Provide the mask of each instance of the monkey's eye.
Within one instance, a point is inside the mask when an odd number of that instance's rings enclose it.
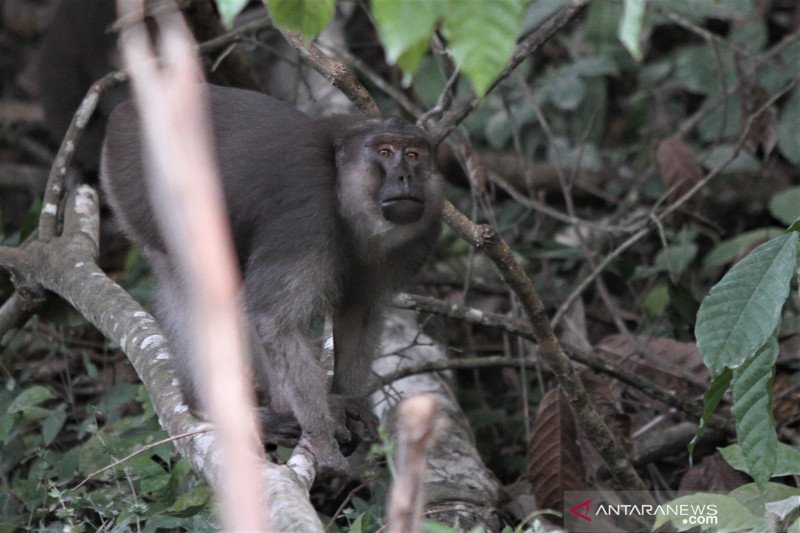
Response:
[[[406,152],[406,158],[413,161],[418,159],[419,155],[417,152],[413,151],[410,151]]]
[[[383,157],[389,157],[391,154],[391,150],[387,148],[382,148],[379,150],[379,154]]]

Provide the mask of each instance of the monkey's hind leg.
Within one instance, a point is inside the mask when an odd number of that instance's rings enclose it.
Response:
[[[201,416],[202,408],[197,390],[202,390],[200,386],[200,363],[194,355],[193,344],[190,331],[193,318],[186,286],[166,255],[150,247],[145,247],[143,252],[158,280],[155,302],[155,314],[170,346],[173,365],[185,402],[193,413]]]
[[[268,319],[255,320],[258,333],[263,342],[265,360],[260,362],[264,367],[268,387],[273,410],[280,411],[288,408],[296,417],[302,430],[301,445],[305,445],[316,457],[320,477],[340,476],[346,473],[347,463],[339,448],[335,438],[336,426],[330,412],[327,389],[323,370],[314,356],[313,342],[302,331],[276,329]]]

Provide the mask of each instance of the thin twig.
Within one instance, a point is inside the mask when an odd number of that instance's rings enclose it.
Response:
[[[535,342],[535,338],[527,322],[508,316],[483,311],[425,296],[402,294],[394,298],[394,305],[401,308],[437,314],[469,323],[497,329]],[[699,420],[702,415],[702,409],[685,402],[670,391],[665,391],[662,386],[605,361],[588,351],[571,345],[566,345],[569,358],[590,368],[595,371],[609,376],[644,393],[652,398],[684,412]],[[527,368],[536,368],[539,363],[538,359],[524,359],[502,356],[463,358],[451,360],[438,361],[400,370],[381,378],[384,385],[411,375],[455,369],[473,369],[500,366],[510,367],[523,365]],[[733,435],[733,428],[728,421],[715,415],[709,425]]]
[[[163,444],[169,443],[180,439],[212,431],[211,427],[201,429],[187,432],[160,440],[144,446],[126,456],[107,465],[89,474],[78,484],[72,488],[73,491],[78,489],[93,478],[101,474],[106,471],[126,462],[134,457],[150,450]]]

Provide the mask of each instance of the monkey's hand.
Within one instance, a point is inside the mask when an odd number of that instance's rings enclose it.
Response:
[[[377,441],[379,421],[372,411],[369,399],[361,397],[349,397],[331,394],[329,398],[331,413],[336,425],[336,437],[345,456],[351,455],[362,442],[369,443]]]
[[[313,453],[318,463],[318,468],[315,483],[321,483],[337,493],[348,477],[346,473],[348,465],[339,448],[345,442],[333,443],[331,439],[312,435],[303,435],[301,428],[295,416],[289,412],[280,412],[272,411],[266,408],[258,408],[258,416],[261,435],[263,443],[287,447],[293,447],[301,445]],[[349,431],[346,438],[350,439]]]
[[[261,438],[264,443],[291,448],[298,444],[301,434],[301,428],[294,415],[289,412],[276,412],[263,408],[259,408],[257,413]]]
[[[329,403],[335,425],[335,437],[344,455],[349,456],[361,442],[373,442],[377,440],[378,420],[370,410],[368,403],[365,399],[331,395]],[[279,412],[261,407],[257,411],[261,440],[266,444],[292,448],[298,444],[301,434],[301,428],[294,415],[290,412]]]

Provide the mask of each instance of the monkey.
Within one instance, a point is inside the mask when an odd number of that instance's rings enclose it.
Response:
[[[347,463],[336,439],[347,435],[346,419],[362,408],[372,416],[364,398],[370,384],[372,359],[379,347],[383,310],[392,294],[409,282],[431,253],[440,231],[444,197],[442,177],[434,167],[431,142],[420,128],[396,118],[371,118],[343,115],[314,119],[274,98],[251,91],[208,85],[209,105],[223,192],[241,274],[245,312],[260,348],[254,354],[255,373],[262,388],[268,390],[272,410],[292,413],[301,429],[300,441],[316,456],[319,477],[343,476]],[[132,101],[118,106],[109,119],[101,157],[101,182],[116,217],[130,239],[140,245],[157,278],[156,313],[174,353],[175,368],[185,400],[193,411],[202,412],[196,366],[185,328],[189,318],[186,289],[167,250],[148,201],[138,115]],[[332,316],[334,347],[334,373],[330,394],[326,389],[324,372],[316,361],[311,325],[326,313]]]
[[[56,6],[40,46],[37,73],[38,90],[44,113],[44,125],[53,142],[60,143],[70,124],[74,114],[92,83],[116,69],[118,62],[115,52],[117,38],[111,27],[116,17],[114,0],[60,0]],[[74,160],[81,169],[89,173],[96,173],[103,134],[104,116],[108,115],[115,106],[128,98],[124,89],[116,88],[105,93],[98,104],[99,110],[87,125],[75,151]]]

